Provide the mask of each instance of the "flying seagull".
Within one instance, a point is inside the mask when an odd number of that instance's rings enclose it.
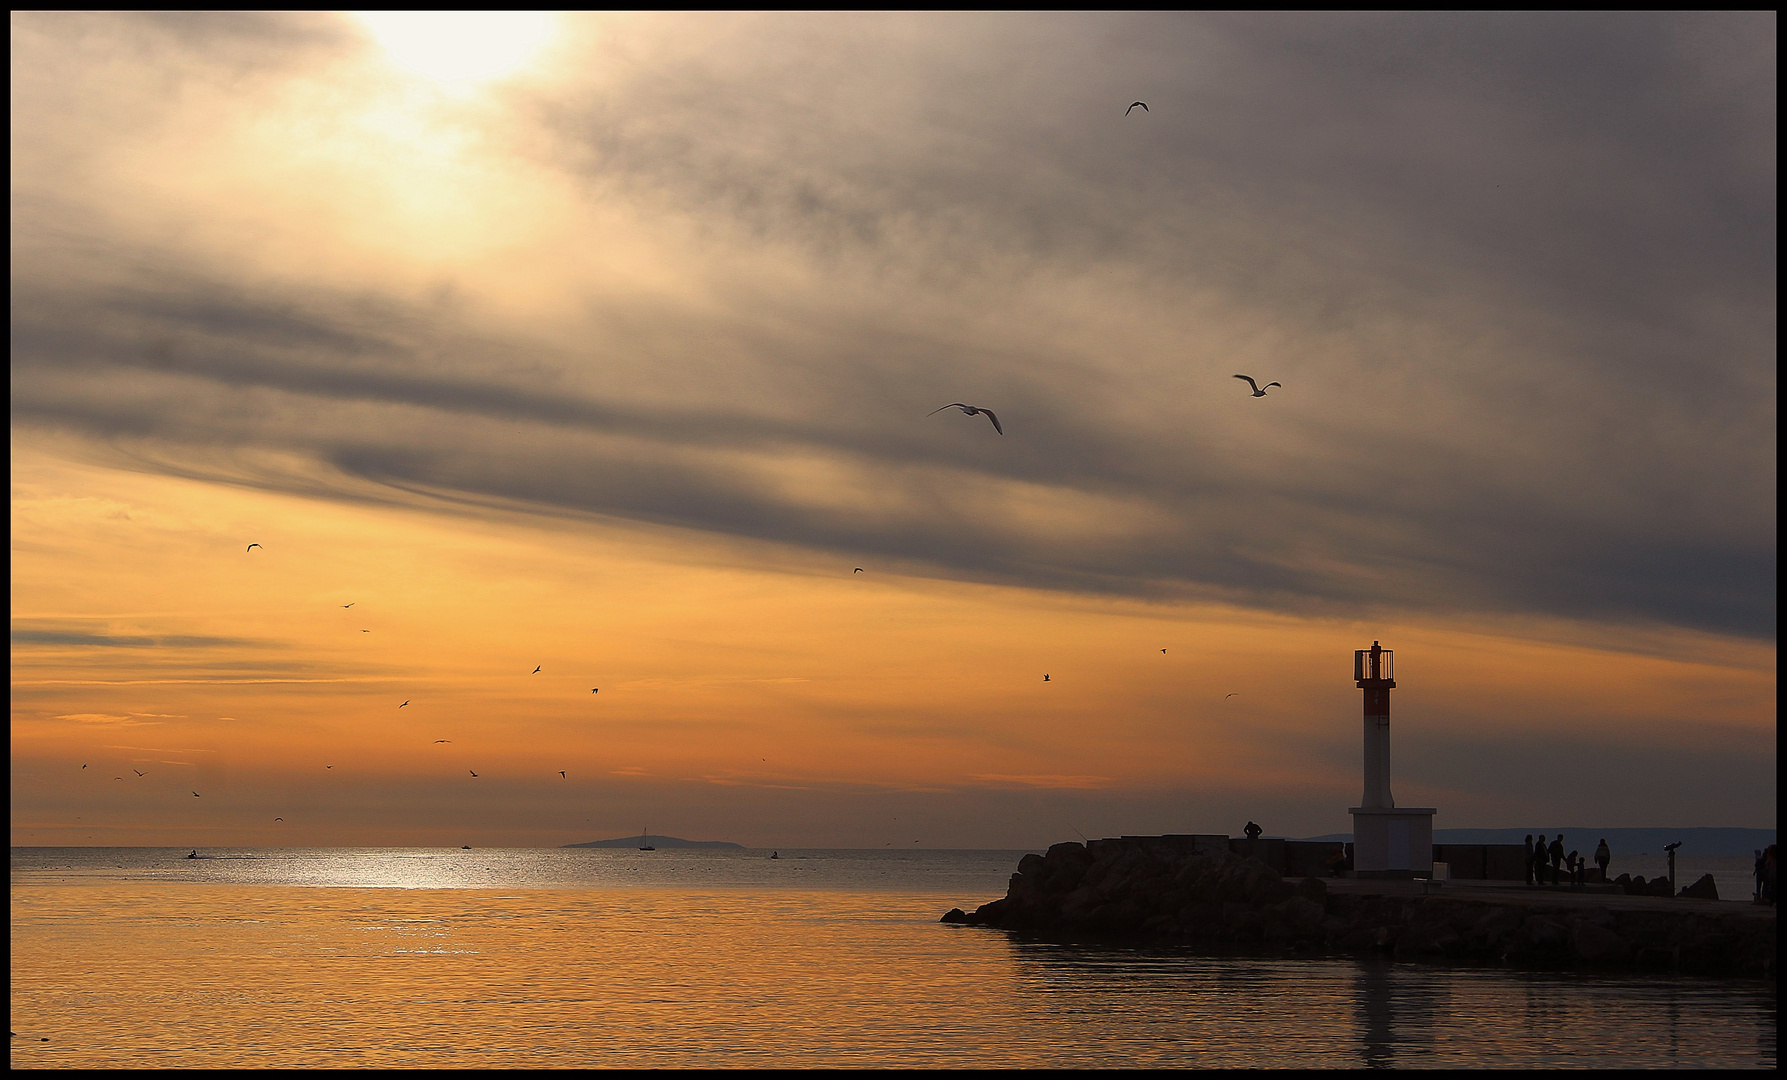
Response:
[[[1230,697],[1237,696],[1238,692],[1225,695],[1225,700]]]
[[[283,817],[277,817],[273,820],[278,821],[283,821]]]
[[[595,694],[599,692],[599,688],[592,688],[591,691],[592,694]]]
[[[245,548],[245,552],[254,548],[263,546],[256,543],[252,543]]]
[[[1043,677],[1043,681],[1050,681],[1050,677],[1047,673]]]
[[[142,772],[133,768],[133,772],[135,772],[140,777],[147,775]]]
[[[435,740],[436,744],[446,743],[450,743],[450,740],[441,739],[443,740]]]
[[[853,573],[859,573],[864,572],[863,568],[858,567],[854,569]]]
[[[960,403],[950,403],[926,415],[934,415],[949,408],[957,408],[963,411],[965,415],[973,416],[985,413],[999,434],[1003,434],[1002,426],[994,413],[990,410],[983,407],[978,407]]]
[[[1167,650],[1163,648],[1163,649],[1159,650],[1164,654],[1168,651]]]
[[[1131,104],[1126,111],[1125,115],[1127,116],[1136,107],[1142,107],[1145,112],[1149,111],[1148,107],[1144,102],[1136,101]]]
[[[198,793],[195,791],[191,793],[194,797],[200,797]]]
[[[539,665],[530,673],[539,673],[543,665]]]
[[[478,777],[479,774],[472,770],[468,770],[473,777]]]
[[[343,605],[344,609],[351,608],[355,603],[350,603],[346,605]]]
[[[568,779],[566,772],[561,770],[559,773],[560,777]]]
[[[84,764],[83,763],[82,768],[84,770],[88,768],[88,764]]]
[[[407,700],[398,707],[400,708],[405,707],[411,702]]]
[[[1237,374],[1232,377],[1248,382],[1252,390],[1252,396],[1257,397],[1261,397],[1266,396],[1265,389],[1259,386],[1254,379],[1245,375]],[[1282,384],[1275,381],[1266,384],[1266,388],[1277,386],[1282,387]]]

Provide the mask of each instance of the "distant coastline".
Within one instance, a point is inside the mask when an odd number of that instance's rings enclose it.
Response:
[[[654,848],[715,849],[743,850],[744,846],[736,843],[717,841],[696,841],[667,836],[651,835],[638,835],[627,837],[562,845],[561,848],[637,848],[649,846]]]

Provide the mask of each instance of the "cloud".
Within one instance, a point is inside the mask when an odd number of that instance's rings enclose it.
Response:
[[[1031,775],[973,774],[969,778],[998,786],[1049,789],[1095,790],[1114,784],[1114,778],[1101,776],[1081,775]]]
[[[15,203],[12,420],[26,437],[74,434],[125,466],[331,497],[637,520],[801,547],[947,577],[1334,614],[1393,609],[1655,622],[1772,639],[1775,623],[1773,16],[1464,13],[1359,15],[662,15],[583,21],[575,73],[548,72],[452,124],[480,148],[474,164],[429,165],[416,147],[365,163],[350,112],[308,117],[306,152],[340,158],[339,203],[358,206],[391,177],[443,183],[526,255],[504,268],[402,248],[341,217],[295,227],[298,159],[249,153],[299,102],[348,111],[315,86],[358,79],[356,43],[317,20],[28,16],[15,60]],[[244,177],[235,197],[207,201],[182,187],[191,139],[220,175]],[[492,174],[553,195],[551,229],[488,196]],[[994,405],[1008,431],[925,412],[951,399]],[[144,162],[157,173],[129,214],[107,195]],[[253,75],[216,42],[227,38],[285,58]],[[210,230],[203,242],[142,221],[141,206]],[[1271,398],[1249,399],[1234,372],[1283,381]],[[110,105],[127,99],[143,124],[120,130]],[[390,273],[333,269],[367,254]],[[78,172],[57,148],[86,137]],[[258,190],[296,201],[261,211]],[[170,71],[183,89],[145,92]]]

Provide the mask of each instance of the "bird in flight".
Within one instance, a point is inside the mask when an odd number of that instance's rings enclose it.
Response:
[[[973,416],[985,413],[999,434],[1003,434],[1002,426],[994,413],[989,409],[958,403],[950,403],[926,415],[932,415],[950,408],[957,408],[963,411],[965,415]]]
[[[346,605],[343,605],[344,609],[351,608],[355,603],[350,603]]]
[[[407,700],[398,707],[400,708],[405,707],[411,702]]]
[[[592,694],[595,694],[599,692],[599,688],[592,688],[591,691]]]
[[[864,572],[863,568],[858,567],[854,569],[853,573],[860,573]]]
[[[1148,107],[1144,102],[1136,101],[1131,104],[1126,111],[1125,115],[1127,116],[1136,107],[1142,107],[1146,113],[1149,111]]]
[[[368,633],[371,631],[368,629],[363,629],[362,632],[364,633]]]
[[[200,797],[198,792],[194,791],[190,793],[195,797]]]
[[[1237,374],[1232,377],[1246,381],[1252,388],[1252,396],[1257,397],[1261,397],[1266,396],[1265,389],[1270,387],[1277,386],[1282,387],[1282,384],[1275,381],[1267,384],[1265,388],[1260,387],[1253,378],[1245,375]]]
[[[84,770],[88,768],[88,764],[84,764],[83,763],[82,768]]]
[[[559,773],[560,777],[568,779],[566,772],[561,770]]]
[[[539,673],[543,665],[537,667],[530,673]]]
[[[328,765],[327,764],[326,769],[332,769],[333,767],[332,765]]]
[[[133,772],[140,777],[146,775],[142,772],[133,768]]]
[[[1237,696],[1238,692],[1225,695],[1225,700],[1230,697]]]
[[[1050,681],[1050,677],[1047,673],[1043,677],[1043,681]]]
[[[441,739],[443,740],[435,740],[436,744],[446,743],[450,743],[450,740]]]
[[[1164,654],[1168,651],[1167,650],[1163,648],[1163,649],[1159,650]]]
[[[125,778],[121,777],[114,777],[115,780],[119,780],[121,781]]]
[[[478,777],[479,775],[474,771],[468,770],[473,777]]]
[[[253,549],[257,547],[262,547],[257,543],[252,543],[245,548],[245,552]]]
[[[284,818],[280,817],[277,817],[273,820],[282,822]]]

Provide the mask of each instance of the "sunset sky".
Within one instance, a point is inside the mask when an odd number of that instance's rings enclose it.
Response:
[[[1435,828],[1776,824],[1776,19],[1775,14],[625,14],[455,17],[18,12],[12,15],[12,844],[553,845],[641,832],[781,847],[1018,847],[1120,832],[1345,833],[1360,795],[1360,702],[1350,654],[1377,639],[1396,652],[1392,784],[1401,804],[1438,807]],[[1233,374],[1283,383],[1258,399]]]

